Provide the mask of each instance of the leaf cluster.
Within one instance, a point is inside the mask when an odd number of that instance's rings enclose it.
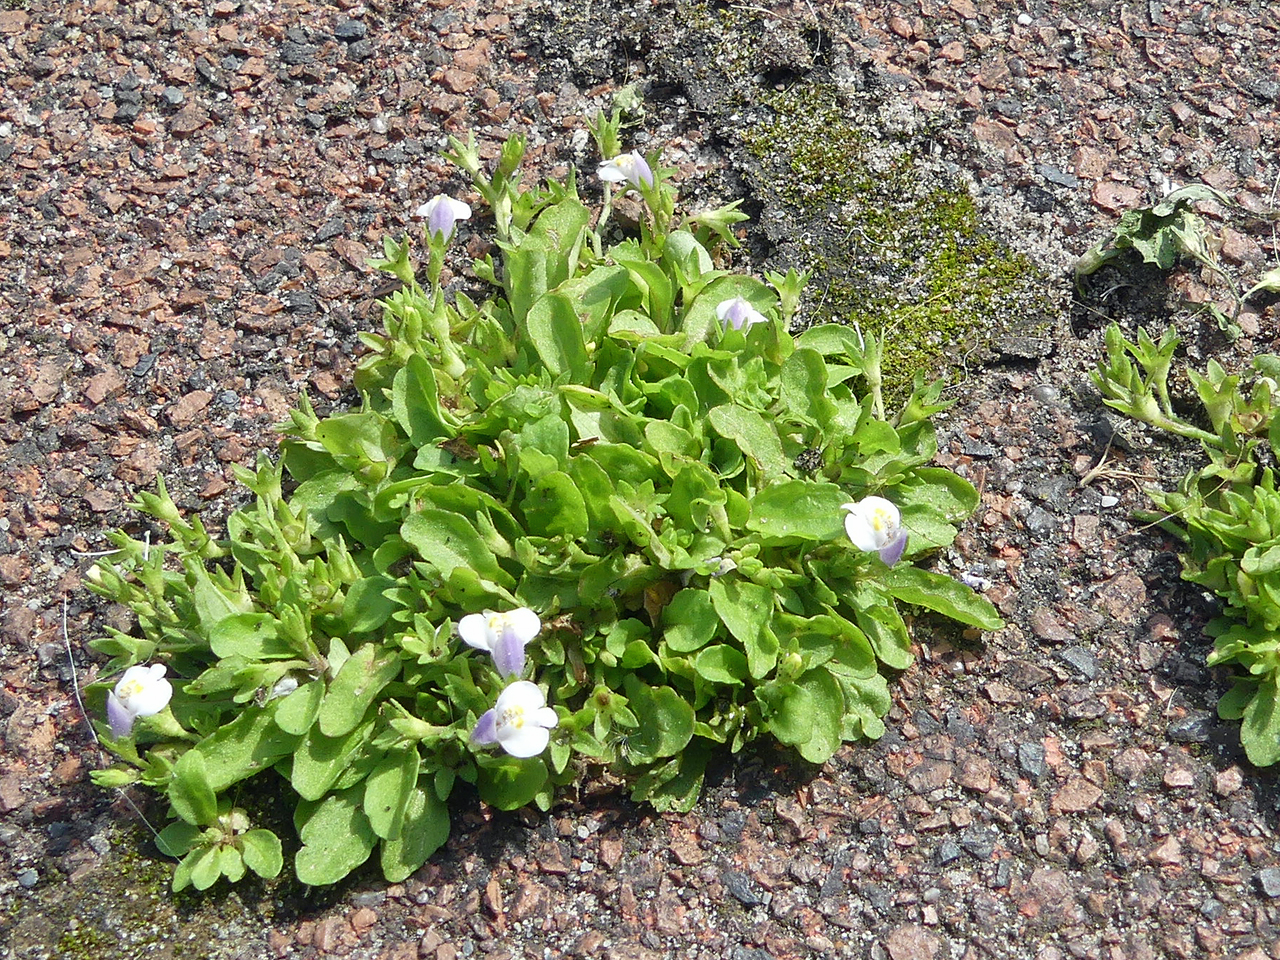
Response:
[[[1168,402],[1168,376],[1179,338],[1168,329],[1157,344],[1142,332],[1137,343],[1128,342],[1114,325],[1106,331],[1107,361],[1093,374],[1107,404],[1141,421],[1200,442],[1208,463],[1188,473],[1175,490],[1150,492],[1164,526],[1184,538],[1183,577],[1217,594],[1224,603],[1223,614],[1206,628],[1216,640],[1208,665],[1231,665],[1245,672],[1218,705],[1221,717],[1242,720],[1241,739],[1251,762],[1264,766],[1280,762],[1280,495],[1276,489],[1273,452],[1280,443],[1280,418],[1276,417],[1280,356],[1257,355],[1246,374],[1229,374],[1213,359],[1202,373],[1186,369],[1209,430],[1175,414]]]
[[[519,189],[520,140],[511,141],[490,176],[470,145],[452,144],[495,217],[498,253],[473,264],[490,296],[447,299],[438,284],[440,238],[429,242],[428,285],[420,285],[408,241],[387,240],[381,266],[403,284],[384,303],[385,332],[362,336],[369,350],[356,371],[359,409],[318,418],[304,396],[285,426],[280,459],[238,473],[256,499],[231,517],[222,541],[179,512],[162,486],[137,506],[168,523],[171,541],[149,546],[117,534],[118,553],[100,567],[96,589],[137,612],[141,636],[113,632],[96,643],[116,668],[161,657],[179,688],[167,714],[139,722],[137,737],[113,744],[126,764],[99,777],[105,783],[139,780],[166,794],[176,821],[161,833],[161,849],[182,858],[175,886],[280,870],[280,841],[231,807],[227,791],[252,778],[275,775],[287,783],[300,845],[293,868],[305,884],[335,883],[375,853],[388,880],[404,879],[449,837],[448,800],[458,780],[474,784],[481,800],[501,809],[551,805],[556,788],[609,767],[658,810],[688,810],[697,799],[708,762],[767,734],[819,764],[846,742],[880,735],[889,703],[888,678],[912,662],[904,608],[924,608],[986,630],[1001,625],[989,603],[949,578],[855,550],[843,534],[841,505],[873,493],[893,499],[910,534],[909,558],[946,546],[978,500],[972,485],[932,466],[940,388],[920,383],[899,415],[886,419],[879,391],[879,343],[843,326],[788,333],[804,275],[770,276],[771,284],[717,267],[717,246],[733,242],[736,205],[679,220],[664,169],[644,192],[651,216],[638,235],[609,243],[572,181]],[[545,755],[522,759],[476,746],[469,734],[505,684],[486,656],[459,643],[454,626],[466,613],[532,608],[544,626],[529,648],[527,677],[540,685],[560,719]],[[724,327],[716,308],[737,296],[771,319],[742,330]]]

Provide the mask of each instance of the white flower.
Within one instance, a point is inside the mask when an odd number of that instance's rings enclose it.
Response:
[[[488,612],[465,615],[458,624],[458,634],[469,646],[489,652],[499,673],[503,676],[519,675],[523,670],[525,659],[525,647],[541,630],[541,621],[531,609],[522,607],[505,613]]]
[[[845,530],[856,548],[870,552],[878,552],[885,564],[892,565],[904,554],[908,535],[901,525],[901,517],[898,508],[887,499],[876,496],[868,496],[860,501],[842,505],[842,509],[848,511],[845,521]]]
[[[127,669],[112,691],[108,693],[107,716],[113,737],[119,738],[130,734],[136,718],[156,715],[163,711],[169,703],[173,693],[171,683],[163,677],[167,668],[160,663],[149,666],[134,666]]]
[[[470,218],[472,211],[469,205],[444,194],[436,196],[418,208],[415,213],[416,217],[427,221],[427,230],[430,235],[437,238],[447,240],[452,237],[457,222]]]
[[[540,688],[530,681],[520,680],[508,685],[499,696],[495,706],[481,716],[471,736],[473,742],[481,745],[498,744],[510,755],[520,758],[532,757],[544,752],[549,742],[550,730],[558,725],[558,717],[555,711],[546,705],[545,697]]]
[[[633,151],[627,154],[622,154],[599,164],[597,174],[604,181],[618,183],[626,182],[637,189],[652,188],[654,184],[654,175],[647,161],[639,151]]]
[[[766,317],[752,307],[750,303],[740,296],[720,302],[716,309],[717,317],[728,327],[738,330],[748,329],[752,324],[768,321]]]

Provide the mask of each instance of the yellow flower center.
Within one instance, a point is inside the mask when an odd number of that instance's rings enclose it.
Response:
[[[138,680],[134,679],[123,683],[116,695],[122,700],[127,700],[140,694],[144,691],[144,684]]]
[[[499,726],[506,727],[512,727],[517,730],[522,729],[525,723],[525,711],[523,707],[519,706],[512,706],[504,709],[499,721]]]

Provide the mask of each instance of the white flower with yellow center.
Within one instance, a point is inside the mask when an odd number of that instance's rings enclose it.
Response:
[[[465,616],[458,622],[458,634],[469,646],[489,652],[493,658],[496,669],[503,677],[518,675],[523,671],[525,660],[525,646],[541,631],[541,621],[531,609],[523,607],[507,612],[486,611]]]
[[[156,715],[163,711],[169,703],[173,693],[171,683],[164,678],[166,667],[160,663],[147,666],[134,666],[127,669],[112,691],[108,693],[107,715],[112,734],[116,738],[127,736],[131,733],[136,718]]]
[[[651,167],[639,150],[615,157],[600,164],[597,169],[597,175],[606,182],[621,183],[625,182],[637,189],[653,188],[654,177]]]
[[[530,681],[519,680],[508,685],[499,696],[495,706],[480,717],[471,735],[472,742],[481,745],[498,744],[510,755],[520,758],[532,757],[544,752],[549,742],[551,729],[558,725],[558,717],[555,711],[546,705],[545,697],[540,688]]]
[[[854,546],[865,551],[878,553],[883,562],[891,566],[899,560],[906,549],[907,533],[902,527],[900,513],[896,505],[883,497],[869,496],[855,503],[845,503],[841,508],[849,513],[845,518],[845,529]]]

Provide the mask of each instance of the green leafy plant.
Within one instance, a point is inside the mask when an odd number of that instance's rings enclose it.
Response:
[[[640,194],[647,212],[636,235],[613,239],[580,198],[575,181],[520,187],[521,138],[510,139],[490,172],[472,144],[453,140],[451,159],[469,174],[494,219],[498,259],[486,255],[472,267],[491,295],[446,297],[439,281],[450,238],[471,209],[456,200],[424,204],[425,286],[406,242],[387,239],[381,267],[402,283],[384,302],[385,333],[361,335],[369,350],[355,372],[360,408],[318,418],[304,395],[284,426],[280,460],[238,474],[256,500],[232,515],[221,540],[178,509],[162,485],[137,505],[169,527],[170,541],[152,545],[116,533],[118,552],[93,570],[94,588],[138,614],[138,636],[112,631],[95,643],[116,670],[159,659],[174,681],[162,698],[144,684],[165,682],[157,664],[116,684],[110,745],[123,763],[96,776],[106,786],[142,782],[166,795],[174,821],[160,833],[160,849],[181,858],[175,887],[280,870],[281,843],[229,801],[246,781],[267,778],[294,809],[296,875],[307,884],[334,883],[377,852],[386,878],[405,879],[449,837],[448,800],[460,779],[496,808],[550,807],[556,787],[609,770],[658,810],[688,810],[697,799],[708,763],[767,734],[819,764],[846,742],[880,735],[890,700],[887,678],[913,661],[902,607],[928,609],[982,630],[1001,626],[992,605],[964,585],[906,562],[948,544],[978,501],[970,483],[930,464],[937,447],[929,416],[947,406],[922,380],[897,416],[886,418],[880,387],[881,340],[838,325],[788,332],[806,278],[795,270],[763,281],[716,267],[716,256],[736,243],[737,204],[680,217],[667,171],[652,157],[617,153],[618,111],[595,124],[603,179]]]
[[[1185,541],[1183,577],[1216,593],[1224,604],[1222,615],[1209,624],[1206,631],[1216,639],[1209,666],[1232,665],[1245,671],[1218,705],[1223,718],[1242,720],[1241,739],[1250,760],[1261,767],[1280,761],[1280,495],[1276,490],[1273,452],[1280,444],[1280,420],[1276,416],[1280,356],[1257,355],[1246,374],[1228,374],[1216,360],[1210,360],[1204,373],[1186,369],[1209,430],[1177,414],[1169,399],[1168,380],[1178,337],[1169,329],[1157,343],[1141,331],[1137,343],[1127,341],[1114,324],[1106,332],[1107,359],[1092,376],[1107,405],[1143,422],[1200,442],[1209,462],[1186,475],[1174,491],[1150,491],[1150,497],[1163,514],[1155,518]]]
[[[1193,204],[1199,202],[1213,202],[1225,210],[1246,213],[1234,200],[1222,192],[1204,184],[1191,184],[1172,191],[1154,206],[1129,210],[1123,214],[1110,235],[1085,253],[1076,263],[1074,271],[1078,280],[1094,273],[1109,263],[1132,252],[1138,254],[1144,262],[1168,272],[1185,258],[1199,264],[1228,288],[1234,305],[1230,317],[1212,303],[1204,305],[1222,330],[1233,339],[1241,334],[1237,321],[1243,303],[1258,292],[1280,290],[1280,266],[1267,271],[1256,284],[1244,293],[1218,258],[1219,242]]]

